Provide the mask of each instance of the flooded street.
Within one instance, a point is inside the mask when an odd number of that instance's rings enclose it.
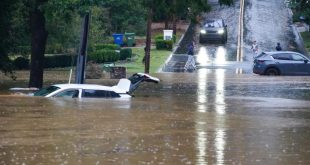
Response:
[[[200,69],[195,73],[167,73],[154,75],[161,79],[160,84],[142,84],[131,99],[86,99],[82,100],[74,99],[59,99],[32,97],[0,96],[0,164],[163,164],[195,164],[199,165],[216,164],[309,164],[310,144],[309,140],[310,132],[310,115],[309,111],[310,103],[310,77],[268,77],[249,74],[237,75],[227,74],[225,70],[220,69],[214,70]]]

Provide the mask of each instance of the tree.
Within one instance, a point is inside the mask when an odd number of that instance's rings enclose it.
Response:
[[[46,0],[34,0],[31,5],[30,14],[30,18],[31,40],[31,56],[30,73],[30,77],[28,86],[30,87],[34,87],[41,88],[43,85],[43,73],[44,57],[45,49],[48,33],[46,30],[45,25],[45,20],[44,11],[41,10],[43,5],[48,1]]]
[[[34,0],[29,2],[30,12],[30,18],[31,40],[31,57],[30,72],[29,87],[34,87],[41,88],[43,85],[43,74],[44,56],[48,33],[46,29],[46,21],[45,14],[46,14],[44,9],[56,9],[54,8],[59,7],[58,9],[60,13],[63,12],[63,13],[67,10],[74,10],[77,8],[81,8],[90,6],[90,1],[83,1],[83,0],[79,2],[74,0]]]
[[[109,34],[115,33],[134,32],[141,34],[145,34],[145,27],[146,9],[142,4],[140,0],[108,0],[104,1],[100,4],[97,5],[106,9],[107,13],[106,17],[110,19],[106,20],[106,21],[110,21],[108,23],[109,28],[107,29]]]
[[[15,78],[12,71],[12,67],[11,62],[8,56],[8,52],[13,48],[12,43],[12,36],[11,38],[12,32],[12,21],[11,23],[13,13],[12,12],[16,4],[16,3],[13,2],[9,0],[1,0],[0,3],[0,39],[1,37],[0,44],[0,70],[7,75],[8,74],[10,74],[12,78]]]

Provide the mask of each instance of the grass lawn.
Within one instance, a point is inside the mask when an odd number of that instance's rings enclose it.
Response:
[[[307,49],[307,52],[310,52],[310,32],[302,32],[300,33],[303,39],[305,48]]]
[[[135,57],[133,57],[133,61],[120,64],[116,63],[116,65],[118,65],[125,66],[127,69],[127,73],[133,73],[140,72],[144,72],[144,63],[142,63],[142,60],[144,56],[144,48],[142,47],[140,48],[132,48],[132,51],[134,55],[135,53]],[[169,55],[170,55],[171,52],[172,51],[151,49],[150,69],[150,73],[154,73],[158,71],[165,62]]]

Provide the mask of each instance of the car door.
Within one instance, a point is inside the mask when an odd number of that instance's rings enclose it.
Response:
[[[295,53],[291,55],[293,63],[294,63],[294,73],[292,74],[297,75],[310,75],[310,66],[309,59],[306,59],[308,58],[302,56],[302,55],[296,53],[295,55]]]
[[[275,59],[275,63],[274,65],[280,70],[280,74],[284,75],[288,75],[293,74],[294,66],[292,63],[291,56],[289,53],[277,53],[279,54],[275,54],[271,56]]]

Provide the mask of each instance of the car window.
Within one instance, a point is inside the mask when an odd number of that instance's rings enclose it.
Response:
[[[82,96],[82,97],[89,98],[116,98],[121,96],[117,93],[113,91],[98,90],[86,89],[84,91],[83,89]]]
[[[77,89],[68,89],[70,90],[66,90],[59,93],[52,97],[64,97],[73,98],[77,98],[79,94],[79,90]]]
[[[305,58],[297,54],[293,54],[291,55],[292,59],[292,60],[297,61],[304,61],[305,59]]]
[[[61,88],[54,86],[50,86],[46,88],[43,88],[40,90],[34,93],[34,96],[45,96]]]
[[[292,60],[291,57],[291,55],[287,53],[278,53],[280,54],[275,54],[271,55],[274,59],[281,60]]]

